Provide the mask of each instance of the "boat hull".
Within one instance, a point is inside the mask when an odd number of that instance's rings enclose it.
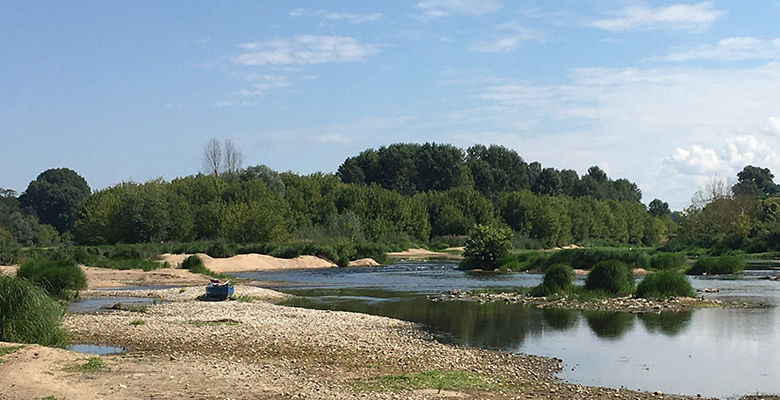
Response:
[[[233,295],[234,289],[232,285],[207,285],[206,288],[206,296],[213,299],[226,299]]]

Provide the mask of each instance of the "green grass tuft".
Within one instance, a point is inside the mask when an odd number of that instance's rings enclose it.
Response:
[[[507,389],[499,380],[480,374],[458,370],[447,370],[445,371],[430,371],[421,373],[383,376],[355,380],[351,385],[353,389],[360,392],[369,391],[393,391],[426,389],[449,390],[459,391],[468,389],[489,390]]]
[[[636,291],[636,297],[643,298],[651,298],[655,299],[673,296],[688,297],[695,297],[695,292],[686,276],[677,270],[664,270],[646,276],[639,284]]]
[[[66,333],[58,326],[64,313],[62,306],[55,300],[47,295],[44,290],[25,279],[11,277],[0,275],[0,341],[23,343],[33,343],[47,346],[64,347],[69,343]]]

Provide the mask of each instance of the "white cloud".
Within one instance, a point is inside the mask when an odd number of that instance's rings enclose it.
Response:
[[[299,8],[292,11],[289,15],[293,17],[300,17],[305,16],[321,18],[329,20],[344,20],[350,24],[358,24],[366,22],[374,22],[378,21],[383,17],[383,13],[361,14],[355,14],[340,12],[335,12],[322,10],[313,11]]]
[[[234,62],[245,65],[284,64],[316,64],[332,62],[348,62],[363,61],[373,56],[379,52],[378,46],[374,44],[361,44],[355,39],[350,37],[330,36],[301,35],[291,39],[282,39],[260,42],[244,43],[240,47],[250,51],[235,58]]]
[[[254,96],[261,95],[269,90],[289,87],[291,84],[288,80],[287,76],[266,74],[251,74],[247,76],[247,80],[252,83],[252,89],[242,89],[236,93],[243,96]]]
[[[700,32],[709,28],[714,21],[725,15],[726,11],[714,10],[712,2],[703,2],[695,5],[675,4],[667,7],[651,8],[644,6],[635,6],[627,7],[615,13],[615,17],[593,21],[590,25],[595,28],[613,31],[627,32],[637,30],[653,30],[657,29],[672,30],[683,30],[695,32]]]
[[[699,145],[693,145],[687,150],[678,147],[668,160],[679,172],[686,175],[703,176],[711,176],[716,175],[729,177],[734,176],[747,165],[751,165],[768,168],[775,171],[780,170],[780,156],[771,148],[767,142],[753,135],[741,135],[732,139],[728,139],[723,143],[718,151],[711,149],[706,149]]]
[[[780,59],[780,38],[772,40],[766,40],[749,37],[733,37],[720,40],[716,45],[703,45],[686,50],[674,52],[662,58],[662,60],[675,62],[699,59],[707,59],[719,61],[731,61],[757,59]]]
[[[538,30],[521,26],[514,22],[499,24],[496,28],[502,31],[511,31],[512,33],[508,35],[498,35],[490,40],[477,43],[469,47],[469,50],[479,52],[507,52],[517,49],[524,41],[536,41],[541,43],[546,40],[544,33]]]
[[[435,18],[444,17],[453,14],[458,14],[476,16],[482,15],[494,12],[500,9],[503,5],[493,0],[425,0],[415,5],[415,7],[423,11],[423,15],[416,17],[424,21]]]
[[[462,128],[474,132],[467,137],[476,142],[485,142],[478,132],[499,132],[496,142],[516,149],[526,158],[559,168],[572,168],[582,173],[590,166],[608,161],[616,178],[623,177],[641,184],[646,199],[660,198],[683,207],[695,190],[698,174],[716,171],[723,176],[734,176],[743,163],[772,163],[776,156],[772,150],[780,149],[780,120],[777,116],[777,95],[780,91],[780,63],[770,63],[762,66],[737,70],[694,69],[679,67],[640,69],[581,68],[571,71],[568,82],[556,85],[536,85],[526,82],[488,84],[474,97],[487,107],[471,107],[458,114]],[[734,137],[752,135],[758,142]]]

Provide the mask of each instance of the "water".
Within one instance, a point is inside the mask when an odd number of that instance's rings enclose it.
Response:
[[[67,347],[68,350],[76,352],[85,354],[102,355],[108,355],[121,354],[126,351],[124,348],[120,347],[104,345],[76,344]]]
[[[75,302],[70,303],[67,308],[67,311],[75,313],[79,312],[83,313],[88,312],[108,312],[112,310],[100,309],[104,306],[111,306],[117,303],[121,303],[128,306],[134,306],[149,305],[155,302],[155,298],[139,297],[98,297],[96,298],[90,298]]]
[[[267,286],[302,296],[287,303],[292,306],[358,312],[386,316],[421,323],[445,341],[474,346],[563,358],[565,366],[559,377],[565,381],[594,385],[696,395],[726,397],[759,392],[780,393],[780,307],[741,309],[704,309],[679,313],[639,314],[547,309],[501,302],[481,304],[471,301],[433,302],[427,296],[453,289],[469,290],[490,288],[509,289],[533,286],[541,282],[542,276],[538,274],[469,273],[455,270],[453,263],[410,263],[377,268],[352,268],[239,274],[244,277],[272,282]],[[775,306],[780,305],[780,282],[757,279],[763,275],[775,275],[778,271],[749,271],[737,278],[694,277],[690,280],[696,289],[717,288],[721,292],[705,295],[714,300],[759,302]]]

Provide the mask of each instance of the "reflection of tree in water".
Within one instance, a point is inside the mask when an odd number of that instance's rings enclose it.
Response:
[[[633,326],[634,318],[634,314],[622,312],[590,311],[583,311],[582,313],[591,329],[598,337],[606,339],[615,340],[621,337]]]
[[[671,336],[677,335],[690,325],[693,313],[692,311],[683,311],[679,312],[645,313],[639,314],[639,318],[642,322],[646,330],[651,333],[660,332],[666,335]]]
[[[565,330],[574,327],[577,321],[577,313],[572,310],[556,308],[546,308],[542,310],[542,316],[546,324],[550,327],[557,330]]]

